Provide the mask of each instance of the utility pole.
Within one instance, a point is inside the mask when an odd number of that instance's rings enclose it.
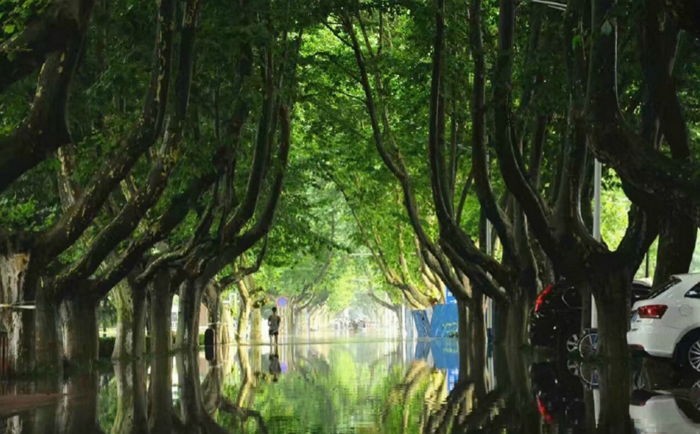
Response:
[[[601,241],[601,194],[602,172],[602,163],[596,159],[594,163],[594,201],[593,224],[593,236],[596,241]],[[591,293],[591,328],[597,328],[598,319],[596,301]]]

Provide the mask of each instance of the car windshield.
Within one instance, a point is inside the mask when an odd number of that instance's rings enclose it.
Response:
[[[681,281],[678,277],[672,276],[670,279],[659,285],[652,288],[651,292],[648,298],[651,299],[656,297],[660,295],[671,287]]]

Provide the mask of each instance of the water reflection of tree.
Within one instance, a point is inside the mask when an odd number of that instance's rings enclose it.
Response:
[[[146,392],[145,369],[144,363],[139,361],[132,362],[118,362],[114,364],[115,377],[117,388],[117,407],[116,416],[111,431],[112,434],[142,433],[148,433],[148,424],[146,408]]]
[[[400,408],[403,432],[408,432],[411,417],[416,417],[417,406],[422,404],[420,411],[420,431],[428,433],[503,432],[539,432],[539,417],[533,404],[526,359],[520,355],[508,354],[504,351],[498,351],[494,356],[495,377],[498,384],[494,388],[489,385],[485,359],[476,354],[461,354],[460,377],[448,395],[446,376],[444,372],[434,368],[422,361],[413,362],[409,367],[402,382],[394,387],[386,403],[383,422],[387,427],[390,423],[388,418],[394,408]],[[460,348],[461,353],[470,352],[469,348]]]
[[[258,377],[250,361],[248,353],[248,347],[238,346],[237,357],[241,377],[240,386],[235,401],[231,400],[222,393],[223,387],[222,377],[218,379],[216,389],[219,393],[219,410],[234,418],[232,425],[236,427],[236,432],[245,432],[244,428],[247,424],[249,420],[255,421],[259,433],[268,433],[267,427],[264,420],[259,412],[252,409],[254,398],[255,388],[257,384]],[[260,349],[257,347],[254,355],[260,356]]]
[[[387,398],[382,414],[382,426],[393,426],[392,417],[398,409],[400,416],[402,432],[408,432],[411,420],[412,411],[416,408],[415,399],[421,391],[419,402],[423,403],[422,416],[429,415],[438,409],[446,394],[446,377],[443,372],[432,367],[423,360],[413,361],[408,368],[402,381],[393,387]],[[421,417],[421,427],[425,421],[426,417]]]

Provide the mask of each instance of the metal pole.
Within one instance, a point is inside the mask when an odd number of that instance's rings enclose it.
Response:
[[[486,325],[488,333],[492,336],[494,335],[493,325],[494,321],[493,315],[495,306],[494,305],[494,301],[490,296],[487,301],[486,316]],[[487,255],[493,255],[492,225],[490,221],[486,218],[485,231],[485,249]],[[490,159],[487,151],[485,157],[486,160],[487,170],[489,169],[489,163]]]
[[[596,159],[594,163],[594,202],[593,225],[593,236],[596,241],[601,241],[601,194],[602,172],[602,163]],[[591,328],[597,328],[598,317],[597,312],[597,308],[595,298],[591,295]]]
[[[486,233],[485,236],[485,244],[486,252],[489,256],[493,254],[492,226],[491,222],[487,218],[485,228]],[[493,299],[489,296],[487,303],[487,314],[486,318],[487,326],[491,333],[493,333],[493,321],[494,303]]]

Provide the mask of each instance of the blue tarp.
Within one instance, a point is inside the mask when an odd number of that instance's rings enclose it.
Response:
[[[427,314],[426,310],[411,310],[418,337],[420,338],[429,337],[431,336],[430,321]]]
[[[448,391],[452,390],[458,379],[459,375],[459,352],[458,341],[451,339],[433,339],[430,344],[434,365],[438,369],[445,370],[447,377],[448,387]]]
[[[441,304],[433,306],[432,320],[430,326],[430,336],[435,337],[450,337],[457,336],[458,330],[458,312],[456,304]]]

